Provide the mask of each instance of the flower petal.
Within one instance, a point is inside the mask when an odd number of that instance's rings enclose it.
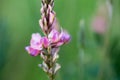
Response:
[[[62,31],[59,37],[60,38],[60,42],[67,43],[69,42],[71,38],[69,34],[65,31]]]
[[[41,37],[39,33],[34,33],[33,35],[32,33],[32,38],[30,42],[30,46],[35,49],[40,50],[42,49],[42,44]]]
[[[40,51],[36,49],[34,49],[29,46],[25,47],[26,51],[32,56],[36,56],[40,54]]]
[[[59,39],[59,32],[57,30],[53,29],[48,36],[48,37],[52,43],[54,43],[58,41]]]
[[[46,49],[49,45],[49,41],[47,37],[43,37],[42,40],[43,45]]]

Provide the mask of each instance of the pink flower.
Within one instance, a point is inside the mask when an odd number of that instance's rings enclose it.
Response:
[[[65,31],[61,31],[61,33],[60,33],[55,29],[54,29],[50,32],[49,37],[48,35],[50,42],[51,40],[52,46],[53,46],[57,47],[69,42],[70,40],[70,35]]]
[[[59,39],[59,44],[63,44],[62,43],[64,44],[69,42],[71,38],[69,34],[65,31],[62,31],[59,37],[60,41]]]
[[[53,29],[48,36],[48,37],[51,42],[51,43],[55,43],[59,41],[59,32],[55,29]]]
[[[28,53],[32,56],[36,56],[40,54],[40,50],[35,49],[30,47],[31,46],[28,46],[24,49],[27,49],[25,50],[29,52]]]
[[[61,33],[60,33],[55,29],[53,29],[48,36],[49,37],[40,37],[42,36],[38,33],[36,33],[32,34],[32,37],[30,42],[30,46],[28,46],[25,48],[28,52],[30,55],[35,56],[39,55],[41,51],[44,51],[44,48],[48,48],[49,44],[50,45],[53,47],[58,47],[64,44],[69,42],[70,40],[70,35],[65,31],[61,31]]]
[[[47,37],[43,37],[42,40],[43,47],[46,48],[48,47],[50,43],[49,42],[48,38]]]
[[[39,50],[43,49],[42,48],[42,39],[39,33],[34,33],[33,35],[32,33],[32,38],[30,42],[30,44],[31,48]]]
[[[30,42],[30,46],[28,46],[25,48],[29,54],[33,56],[38,56],[36,55],[40,54],[41,51],[43,47],[42,46],[42,39],[39,33],[35,33],[31,35],[33,36],[32,37]]]
[[[93,29],[94,31],[100,34],[104,34],[106,30],[107,24],[107,23],[104,17],[98,16],[96,17],[95,18],[92,23]]]

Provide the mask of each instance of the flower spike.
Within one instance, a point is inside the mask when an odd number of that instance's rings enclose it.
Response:
[[[47,74],[50,80],[55,80],[55,76],[57,72],[61,67],[60,64],[57,63],[57,59],[59,58],[59,54],[58,53],[61,45],[65,44],[69,42],[71,38],[67,31],[61,29],[61,32],[59,29],[60,26],[58,25],[58,21],[57,21],[55,12],[53,11],[54,1],[55,0],[42,0],[42,6],[40,12],[41,10],[41,19],[39,21],[40,29],[41,27],[43,34],[44,32],[44,36],[42,36],[38,33],[33,33],[30,41],[30,46],[25,47],[26,51],[32,56],[36,56],[41,55],[39,56],[43,59],[43,63],[38,65],[40,66],[38,67],[41,67]]]

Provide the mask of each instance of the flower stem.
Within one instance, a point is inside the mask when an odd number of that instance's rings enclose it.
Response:
[[[46,63],[48,66],[48,72],[47,70],[48,74],[49,80],[55,80],[54,67],[55,62],[52,61],[53,59],[51,51],[52,53],[51,49],[52,50],[50,45],[47,50],[48,51],[48,55]]]

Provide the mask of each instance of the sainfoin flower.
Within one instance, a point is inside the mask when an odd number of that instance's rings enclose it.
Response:
[[[70,40],[70,35],[65,31],[61,30],[61,33],[60,33],[56,30],[55,29],[52,31],[51,32],[49,35],[50,40],[52,44],[56,47],[58,47],[64,44],[69,42]]]
[[[43,60],[42,64],[39,64],[39,65],[47,74],[50,80],[55,80],[55,76],[56,72],[60,69],[61,65],[56,62],[59,57],[58,53],[60,48],[60,46],[69,42],[71,38],[67,31],[66,31],[62,29],[60,31],[60,27],[56,18],[56,15],[54,11],[53,12],[54,0],[42,0],[41,15],[41,19],[39,21],[40,29],[41,27],[43,34],[44,32],[44,36],[42,36],[38,33],[33,33],[30,41],[30,45],[26,47],[25,48],[28,53],[33,56],[37,56],[39,55]]]
[[[59,37],[61,43],[62,41],[64,44],[69,42],[71,38],[69,34],[68,35],[67,31],[62,31]]]
[[[43,49],[48,47],[50,44],[51,46],[54,45],[54,47],[58,47],[64,44],[69,42],[70,40],[70,35],[65,31],[58,32],[56,29],[53,29],[48,36],[49,37],[40,37],[42,36],[38,33],[33,33],[32,36],[30,43],[30,46],[27,46],[26,49],[30,55],[35,56],[39,55],[42,50],[43,52]]]
[[[30,46],[28,46],[25,48],[28,52],[29,54],[33,56],[38,56],[36,55],[40,54],[41,51],[43,47],[42,46],[42,39],[39,33],[33,33],[32,36],[30,43]]]

